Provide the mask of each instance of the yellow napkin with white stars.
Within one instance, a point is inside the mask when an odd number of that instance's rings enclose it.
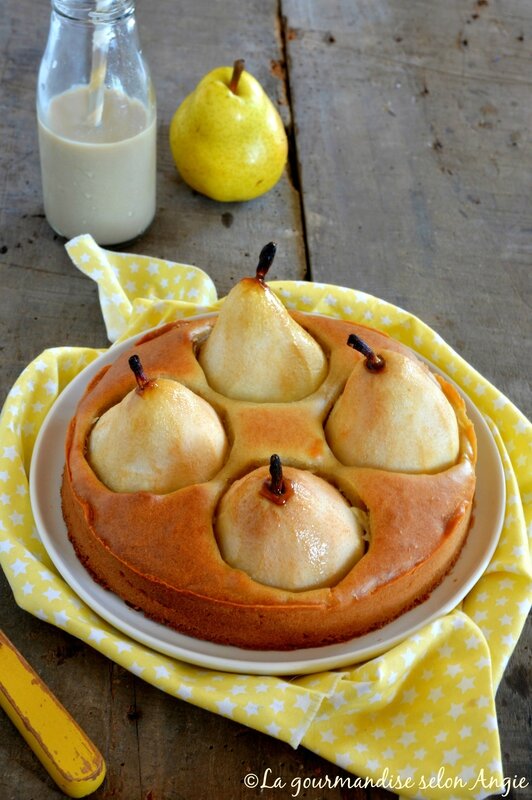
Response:
[[[356,290],[321,284],[288,281],[269,284],[287,307],[369,324],[408,344],[452,377],[486,417],[498,447],[505,471],[507,506],[500,542],[488,568],[460,606],[385,653],[361,665],[292,679],[228,674],[194,666],[166,657],[127,637],[95,615],[60,578],[43,547],[33,522],[28,490],[28,474],[35,437],[54,400],[67,384],[102,351],[84,348],[58,347],[46,351],[25,369],[7,396],[0,421],[0,561],[18,604],[32,614],[73,634],[132,672],[166,692],[290,743],[294,748],[301,744],[353,774],[350,786],[381,786],[409,798],[483,798],[504,788],[494,693],[520,634],[531,603],[531,570],[528,538],[532,514],[531,425],[512,403],[460,358],[434,331],[404,310]],[[218,309],[220,304],[210,277],[198,268],[149,257],[111,252],[101,248],[86,234],[66,244],[74,265],[98,284],[101,307],[111,342],[178,318]],[[331,766],[331,782],[338,775]]]

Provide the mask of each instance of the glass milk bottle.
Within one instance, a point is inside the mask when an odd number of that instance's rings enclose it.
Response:
[[[156,102],[148,68],[140,49],[132,0],[53,0],[49,36],[39,72],[37,94],[37,113],[44,208],[48,222],[57,233],[68,238],[89,232],[100,245],[112,245],[125,242],[138,236],[150,225],[155,213],[156,187]]]

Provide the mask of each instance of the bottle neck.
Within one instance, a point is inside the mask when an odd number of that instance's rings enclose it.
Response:
[[[88,22],[94,24],[110,24],[134,13],[135,9],[135,4],[134,0],[51,0],[52,10],[56,13],[69,19]]]

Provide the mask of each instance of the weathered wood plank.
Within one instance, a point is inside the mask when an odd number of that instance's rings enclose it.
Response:
[[[158,95],[158,195],[156,219],[148,232],[126,249],[200,266],[210,274],[222,296],[240,276],[255,268],[258,253],[265,242],[276,238],[280,250],[271,277],[303,278],[306,270],[298,194],[293,190],[288,172],[270,193],[247,204],[218,204],[191,191],[181,180],[174,167],[168,143],[168,128],[174,109],[207,71],[242,55],[253,73],[277,103],[286,120],[290,119],[282,81],[275,66],[281,59],[281,44],[278,34],[276,2],[241,4],[233,0],[221,6],[207,3],[176,4],[168,1],[156,4],[138,2],[139,29]],[[48,5],[9,1],[0,21],[1,74],[4,88],[2,149],[0,153],[0,276],[5,311],[0,318],[4,364],[2,388],[4,392],[27,363],[45,347],[62,344],[105,345],[106,341],[94,284],[74,269],[63,248],[64,240],[54,234],[43,217],[34,100],[38,64],[45,44],[49,13]]]
[[[340,2],[310,4],[296,0],[284,0],[289,73],[312,278],[353,286],[386,299],[418,315],[436,330],[485,376],[500,387],[526,413],[530,414],[530,371],[523,367],[523,349],[530,364],[530,256],[532,245],[529,206],[532,166],[531,150],[526,144],[530,127],[530,92],[532,7],[524,0],[504,4],[447,2]]]
[[[270,193],[247,203],[220,204],[198,195],[185,186],[175,170],[168,143],[168,126],[177,106],[207,72],[220,65],[231,65],[237,57],[245,58],[248,69],[259,81],[278,107],[287,125],[290,121],[290,112],[286,102],[284,83],[277,67],[282,55],[278,31],[276,3],[257,0],[244,4],[232,1],[221,4],[202,2],[183,5],[168,3],[138,4],[138,19],[145,51],[151,64],[158,97],[159,128],[158,173],[158,213],[153,226],[139,245],[162,257],[192,263],[205,269],[215,281],[220,294],[225,294],[234,282],[250,269],[254,270],[257,256],[263,244],[274,238],[280,244],[271,277],[303,278],[306,270],[305,256],[300,217],[299,197],[292,187],[288,171]]]
[[[158,98],[158,214],[150,231],[126,249],[198,265],[210,272],[222,296],[240,276],[255,267],[257,254],[265,241],[275,238],[280,244],[273,277],[303,278],[306,268],[298,198],[287,173],[272,193],[251,203],[223,206],[193,193],[177,176],[168,146],[168,126],[176,106],[208,70],[243,56],[249,69],[278,103],[284,120],[291,119],[278,66],[282,56],[276,2],[210,4],[205,2],[137,2],[139,26],[145,52],[151,65]],[[44,624],[16,608],[5,578],[1,576],[0,623],[99,746],[107,759],[109,775],[96,798],[168,798],[170,787],[186,798],[211,795],[221,782],[227,799],[240,790],[239,749],[244,730],[230,721],[209,714],[159,692],[115,666],[62,631]],[[24,366],[44,348],[63,344],[105,346],[106,341],[94,284],[74,269],[64,251],[62,240],[49,229],[43,217],[33,96],[38,64],[45,44],[49,6],[8,0],[0,24],[0,73],[3,87],[2,114],[3,131],[0,168],[0,334],[2,351],[1,400]],[[0,715],[0,794],[6,798],[33,797],[46,800],[60,796],[56,788],[4,715]],[[268,763],[270,739],[247,734],[249,759],[259,752]],[[275,742],[275,758],[287,748]],[[205,782],[203,756],[210,758]],[[229,761],[222,759],[227,749],[233,754]],[[194,766],[187,770],[184,757]]]
[[[526,144],[530,128],[530,85],[532,10],[529,3],[516,1],[503,6],[486,3],[369,2],[365,1],[310,4],[297,0],[283,0],[290,89],[312,279],[356,287],[404,307],[432,326],[474,366],[529,415],[531,407],[530,379],[531,331],[530,323],[532,230],[529,215],[532,157]],[[497,697],[506,776],[529,776],[530,707],[522,695],[530,678],[529,627],[515,652]]]

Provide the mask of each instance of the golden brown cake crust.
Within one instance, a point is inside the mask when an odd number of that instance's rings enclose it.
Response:
[[[148,616],[193,637],[254,649],[294,649],[344,641],[384,625],[426,598],[452,567],[467,536],[475,486],[476,440],[461,397],[445,381],[440,382],[460,421],[461,453],[455,466],[435,474],[407,474],[341,465],[329,447],[323,425],[360,354],[345,345],[349,333],[358,333],[376,350],[395,350],[414,358],[409,349],[377,331],[352,323],[294,312],[292,316],[318,340],[328,357],[328,375],[316,392],[298,402],[257,404],[227,399],[211,389],[195,356],[216,318],[176,322],[143,337],[111,366],[103,369],[88,386],[68,431],[61,503],[69,535],[78,557],[95,579]],[[284,463],[314,472],[336,486],[353,505],[368,511],[371,539],[365,555],[335,587],[292,592],[260,584],[222,560],[214,533],[217,505],[232,481],[268,461],[272,453],[280,453]],[[135,386],[127,357],[137,352],[149,377],[174,377],[209,402],[221,417],[230,445],[225,465],[211,481],[164,495],[144,493],[113,493],[98,480],[86,458],[87,440],[95,420]]]

